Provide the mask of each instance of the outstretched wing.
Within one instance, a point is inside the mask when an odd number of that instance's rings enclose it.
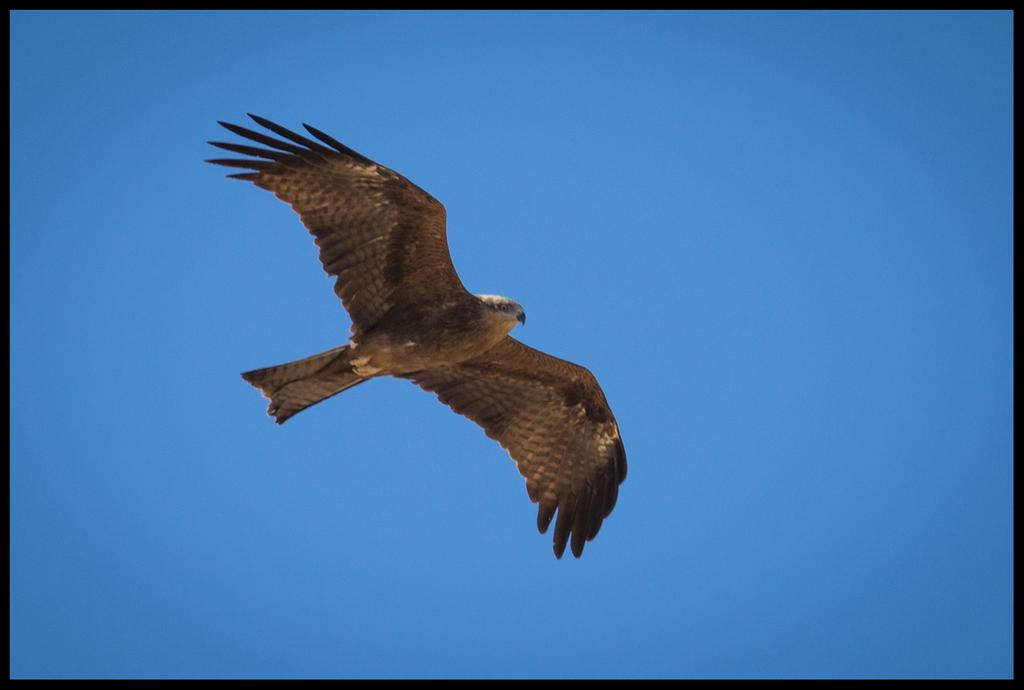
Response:
[[[482,426],[488,436],[498,441],[511,455],[525,479],[530,500],[539,503],[538,530],[545,533],[557,509],[558,515],[554,531],[554,554],[560,558],[571,536],[571,552],[579,558],[587,541],[592,540],[615,505],[619,485],[625,478],[627,469],[626,456],[615,419],[594,376],[584,367],[552,357],[507,337],[484,355],[455,366],[406,375],[424,389],[435,393],[443,403]]]
[[[303,125],[318,141],[311,140],[261,117],[249,115],[254,121],[289,141],[282,140],[229,123],[220,122],[227,130],[270,148],[223,142],[208,142],[216,147],[255,158],[239,159],[213,159],[208,162],[250,171],[228,176],[250,181],[291,205],[315,239],[322,265],[328,274],[336,278],[335,291],[352,318],[354,334],[371,329],[393,305],[409,294],[425,304],[446,298],[449,294],[465,292],[452,264],[446,240],[445,210],[441,203],[397,173],[365,157],[309,125]]]

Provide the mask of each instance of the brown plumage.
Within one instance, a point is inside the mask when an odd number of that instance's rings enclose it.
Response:
[[[324,270],[336,279],[334,290],[353,319],[350,343],[309,358],[242,374],[270,400],[268,412],[280,423],[306,408],[374,377],[388,375],[409,379],[479,425],[508,451],[525,479],[530,500],[539,504],[538,529],[544,534],[555,514],[554,552],[560,559],[568,543],[577,558],[614,507],[620,482],[626,477],[626,456],[617,425],[597,380],[587,369],[530,348],[507,335],[517,322],[526,322],[521,306],[506,298],[468,293],[457,276],[447,247],[444,206],[419,187],[314,128],[304,125],[315,141],[258,116],[249,116],[283,140],[221,121],[227,130],[269,148],[210,141],[214,146],[253,158],[207,161],[248,171],[228,176],[253,182],[292,206],[315,238]]]

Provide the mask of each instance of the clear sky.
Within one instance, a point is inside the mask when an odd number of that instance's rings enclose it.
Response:
[[[1012,16],[1008,13],[90,13],[14,12],[11,16],[11,676],[24,677],[1006,677],[1012,675]],[[248,111],[298,129],[306,121],[419,184],[446,205],[452,259],[470,291],[510,295],[530,314],[517,338],[595,372],[619,420],[630,464],[617,506],[581,559],[555,560],[513,462],[480,429],[410,383],[387,378],[349,391],[277,427],[239,372],[311,355],[346,341],[349,322],[295,213],[272,196],[201,161],[220,154],[205,142],[233,138],[215,120],[244,123]]]

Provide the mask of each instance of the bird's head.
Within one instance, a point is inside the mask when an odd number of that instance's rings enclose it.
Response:
[[[520,304],[508,298],[497,295],[477,295],[478,298],[493,311],[506,317],[511,320],[525,325],[526,319],[525,312]],[[511,322],[509,329],[513,328],[515,324]]]

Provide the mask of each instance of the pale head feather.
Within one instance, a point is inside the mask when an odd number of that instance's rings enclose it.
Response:
[[[525,324],[525,312],[520,304],[509,298],[498,295],[476,295],[477,298],[496,311],[507,314],[521,323]]]

